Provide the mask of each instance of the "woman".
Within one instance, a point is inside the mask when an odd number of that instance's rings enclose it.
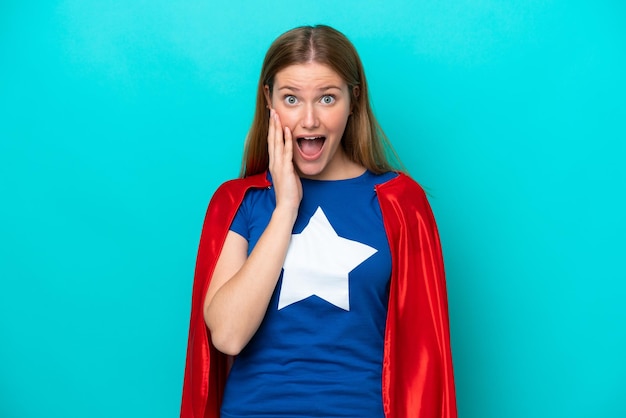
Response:
[[[395,171],[387,159],[388,144],[371,111],[364,71],[356,50],[343,34],[327,26],[295,28],[276,39],[266,54],[258,86],[255,118],[246,143],[242,178],[222,184],[211,200],[203,229],[196,268],[181,417],[398,417],[456,417],[456,412],[443,264],[435,222],[422,189],[404,173]]]

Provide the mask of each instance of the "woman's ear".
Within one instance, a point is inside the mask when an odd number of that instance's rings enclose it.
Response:
[[[266,84],[264,87],[264,93],[266,101],[266,106],[268,109],[272,109],[271,94],[269,85]]]
[[[351,107],[351,113],[350,111],[351,115],[357,105],[358,98],[360,94],[360,87],[357,85],[356,85],[352,87]]]

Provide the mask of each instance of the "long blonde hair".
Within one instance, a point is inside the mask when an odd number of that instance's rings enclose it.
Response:
[[[267,137],[269,126],[269,111],[265,93],[265,86],[269,86],[271,96],[275,75],[281,70],[291,65],[315,62],[326,65],[339,74],[347,84],[351,92],[352,114],[348,120],[341,143],[348,158],[375,173],[381,173],[394,170],[402,171],[403,167],[392,146],[374,116],[370,105],[368,88],[362,63],[354,46],[342,33],[328,26],[318,25],[297,27],[281,35],[272,43],[265,56],[258,84],[255,114],[246,141],[240,176],[245,177],[263,172],[268,169],[269,163],[267,144]]]

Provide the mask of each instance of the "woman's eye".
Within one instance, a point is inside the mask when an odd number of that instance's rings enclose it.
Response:
[[[285,102],[290,105],[293,105],[297,103],[297,100],[295,96],[290,95],[285,97]]]
[[[333,96],[329,95],[326,95],[322,97],[322,103],[326,104],[330,104],[334,103],[335,99]]]

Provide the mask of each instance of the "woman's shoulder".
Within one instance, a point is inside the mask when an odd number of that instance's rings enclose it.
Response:
[[[430,208],[427,195],[423,187],[409,175],[403,172],[398,172],[398,175],[384,183],[380,184],[376,188],[379,198],[394,201],[404,208]]]
[[[407,219],[415,219],[415,216],[420,219],[424,220],[428,223],[434,223],[431,207],[424,189],[421,185],[407,174],[400,172],[396,177],[377,187],[377,193],[382,207],[393,208],[392,213],[400,214]]]
[[[392,172],[397,175],[390,176],[387,180],[382,183],[378,185],[378,190],[385,192],[411,192],[425,195],[424,190],[420,184],[407,174],[403,172]]]
[[[231,179],[221,184],[217,189],[211,198],[211,202],[221,202],[225,203],[230,202],[241,202],[241,201],[248,190],[266,188],[270,186],[271,184],[267,178],[266,173],[261,173],[243,178]]]
[[[244,192],[251,188],[263,188],[271,185],[265,172],[242,178],[231,179],[221,184],[216,191],[215,194],[237,194],[242,191]]]

